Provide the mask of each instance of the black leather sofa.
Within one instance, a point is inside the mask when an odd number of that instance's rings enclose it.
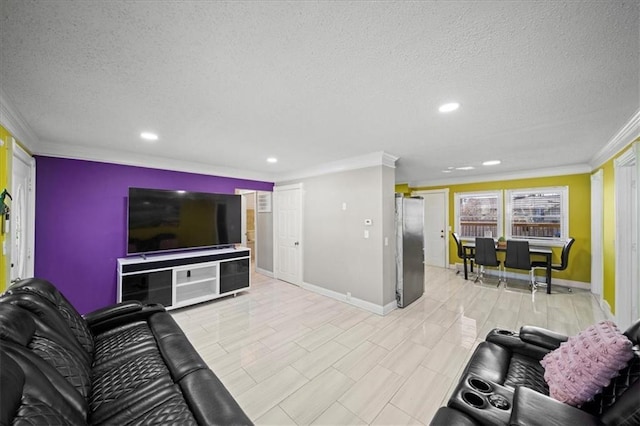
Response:
[[[592,400],[577,408],[558,401],[549,397],[549,389],[544,379],[544,370],[540,361],[546,354],[560,346],[568,337],[542,328],[527,326],[521,328],[519,333],[497,329],[490,332],[484,341],[476,348],[446,406],[439,409],[430,424],[435,425],[597,425],[640,425],[640,319],[624,332],[633,345],[634,356],[605,389]]]
[[[27,279],[12,285],[0,298],[0,424],[61,425],[105,424],[120,425],[146,424],[207,425],[248,425],[252,423],[224,386],[197,353],[177,324],[162,306],[127,302],[109,307],[81,316],[61,293],[50,283],[37,279]]]

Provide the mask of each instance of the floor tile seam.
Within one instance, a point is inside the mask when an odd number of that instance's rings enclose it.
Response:
[[[256,385],[264,382],[270,379],[274,376],[280,373],[288,367],[292,366],[293,368],[292,363],[288,363],[281,368],[273,371],[267,376],[259,380],[259,379],[252,374],[250,372],[245,366],[240,366],[240,368],[244,370],[255,383],[256,381]],[[233,374],[228,372],[227,377],[229,374]],[[236,371],[238,370],[234,370],[234,372]]]
[[[245,366],[240,366],[239,370],[242,370],[254,383],[255,384],[246,390],[253,388],[262,382],[258,382],[244,367]],[[233,373],[230,373],[226,375],[228,376]],[[237,371],[236,369],[234,372]],[[279,372],[282,370],[278,371]]]
[[[256,333],[255,329],[252,331],[247,331],[247,335],[240,338],[240,340],[254,337]],[[222,342],[225,340],[229,340],[232,338],[227,338],[222,341],[218,341],[218,342],[223,348],[229,352],[233,352],[235,351],[230,351],[225,348],[225,344]],[[268,335],[269,336],[277,332],[276,330],[270,327],[266,326],[265,329],[269,329],[273,332]],[[252,342],[259,341],[268,336],[266,336],[253,340]],[[237,342],[239,340],[234,340],[236,341],[230,342],[232,344]],[[241,345],[239,349],[241,349],[243,345]]]
[[[302,375],[309,380],[313,380],[321,374],[325,372],[329,368],[334,368],[334,364],[338,362],[344,358],[353,350],[337,342],[333,342],[336,344],[343,347],[343,348],[347,349],[347,352],[339,358],[319,372],[312,378],[308,378],[305,373],[301,371],[292,364],[294,364],[299,361],[302,357],[297,360],[289,365],[290,366]],[[312,354],[313,352],[306,351],[309,352],[305,356]],[[335,369],[339,372],[340,370]],[[345,373],[340,372],[343,374]]]
[[[392,402],[390,401],[393,399],[392,397],[388,403],[388,404],[393,406],[393,407],[397,409],[409,417],[409,418],[418,423],[411,423],[413,426],[413,424],[418,425],[425,425],[425,424],[421,422],[410,414],[405,411],[401,408],[396,405]]]
[[[311,379],[296,391],[297,392],[307,385],[311,383],[323,374],[328,370],[331,369],[338,373],[343,375],[353,382],[347,387],[344,391],[334,398],[333,402],[328,405],[323,411],[311,420],[308,424],[312,424],[316,420],[327,410],[335,403],[338,403],[338,401],[341,397],[355,386],[358,382],[345,374],[331,365],[326,369],[312,379]],[[285,400],[294,395],[294,392],[277,405],[297,424],[288,411],[280,404],[284,404]]]
[[[394,371],[390,370],[386,367],[380,366],[389,372],[393,375],[398,376],[400,379],[397,385],[395,390],[391,393],[385,403],[382,404],[382,408],[380,408],[373,419],[374,421],[380,414],[384,410],[384,406],[391,403],[391,402],[399,391],[404,387],[407,382],[408,382],[412,375],[406,376],[406,377],[394,372]],[[417,368],[420,366],[416,366],[416,370]]]
[[[345,410],[351,414],[361,422],[365,424],[370,424],[366,422],[360,417],[355,413],[349,409],[343,404],[337,400],[333,403],[339,405]],[[331,408],[333,404],[327,408],[324,412],[311,422],[311,425],[327,411]]]
[[[310,380],[296,369],[291,367],[306,381],[297,387],[287,389],[291,392],[285,394],[285,396],[281,398],[277,401],[271,406],[263,413],[256,418],[258,418],[265,414],[276,406],[279,406],[284,400],[297,391],[303,386],[307,384]],[[261,382],[246,390],[234,397],[236,400],[240,399],[248,392],[254,390],[258,386],[265,382]],[[250,419],[255,423],[255,418]]]

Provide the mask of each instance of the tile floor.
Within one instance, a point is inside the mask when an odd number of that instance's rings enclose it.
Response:
[[[352,306],[261,275],[253,275],[251,290],[239,295],[171,312],[201,355],[233,395],[251,419],[258,425],[413,425],[428,424],[436,410],[446,402],[462,369],[475,347],[491,329],[498,327],[515,330],[525,324],[541,326],[571,335],[606,317],[589,292],[554,287],[554,293],[548,296],[542,288],[533,296],[523,287],[506,289],[502,286],[474,284],[451,270],[427,267],[425,295],[405,309],[398,309],[383,317]]]

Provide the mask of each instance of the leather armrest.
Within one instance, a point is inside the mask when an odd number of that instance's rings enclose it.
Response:
[[[122,314],[136,312],[142,310],[143,304],[138,301],[127,301],[112,305],[91,312],[84,315],[84,318],[90,327],[94,324],[115,317],[122,315]]]
[[[475,420],[460,411],[447,407],[440,407],[431,421],[429,425],[432,426],[442,426],[446,425],[467,426],[476,426],[480,424]]]
[[[134,321],[147,320],[152,314],[165,311],[165,308],[160,304],[156,304],[144,305],[137,301],[127,301],[102,308],[84,315],[87,324],[93,333],[99,333],[120,325],[129,323]]]
[[[495,329],[487,334],[486,341],[503,347],[514,353],[517,353],[534,359],[541,360],[550,350],[549,348],[532,343],[523,340],[519,334],[499,329]]]
[[[532,326],[523,326],[520,330],[520,337],[523,341],[552,350],[554,350],[558,348],[562,342],[566,342],[569,338],[567,336],[543,328]]]
[[[565,404],[526,387],[521,386],[515,389],[513,408],[510,419],[510,425],[544,426],[559,425],[557,426],[574,425],[588,426],[591,425],[602,425],[602,423],[598,418],[575,407]]]

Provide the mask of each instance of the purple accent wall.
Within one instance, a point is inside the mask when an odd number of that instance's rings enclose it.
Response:
[[[116,302],[117,286],[116,259],[126,255],[126,218],[128,187],[136,187],[234,194],[236,188],[272,191],[274,183],[230,178],[87,161],[36,156],[35,276],[53,282],[82,314]]]

